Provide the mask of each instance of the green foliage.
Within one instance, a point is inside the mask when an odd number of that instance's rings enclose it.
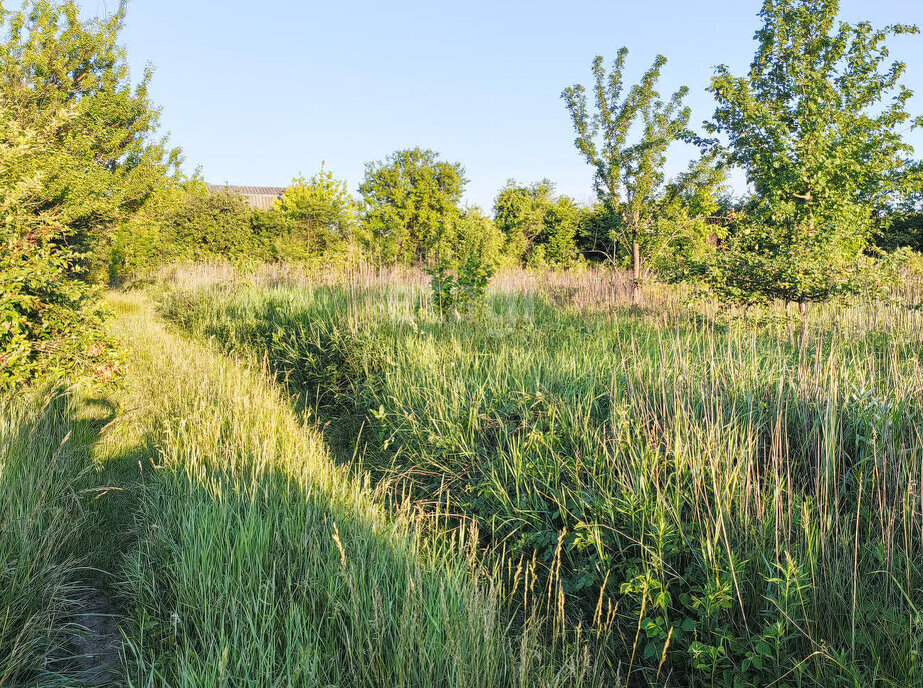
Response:
[[[355,239],[358,205],[348,192],[346,182],[338,179],[322,166],[321,170],[307,181],[302,177],[296,178],[284,192],[280,201],[276,202],[276,210],[294,223],[290,240],[303,244],[308,255],[330,254],[341,250]]]
[[[75,2],[28,2],[20,11],[0,11],[0,26],[6,33],[0,63],[0,142],[4,168],[0,186],[4,219],[0,234],[0,318],[0,385],[9,385],[44,373],[65,373],[85,357],[101,320],[88,281],[105,275],[109,240],[113,229],[131,217],[161,184],[179,153],[166,151],[163,141],[151,141],[159,113],[148,103],[148,74],[135,89],[130,85],[124,53],[116,41],[124,22],[124,4],[108,19],[83,21]]]
[[[306,262],[322,259],[326,262],[354,259],[356,255],[356,204],[346,191],[345,183],[336,179],[331,172],[323,169],[309,180],[296,178],[273,209],[252,209],[244,197],[229,190],[212,191],[198,178],[167,184],[152,197],[135,217],[116,231],[112,243],[110,275],[113,280],[135,275],[172,261],[227,260],[237,264],[264,261],[287,261]]]
[[[505,239],[505,252],[510,259],[520,264],[541,267],[565,268],[573,264],[578,256],[576,238],[580,215],[580,210],[573,200],[565,196],[554,197],[554,184],[546,179],[527,186],[519,185],[511,179],[497,195],[494,206],[495,223]]]
[[[478,317],[482,315],[486,303],[487,287],[496,270],[496,264],[487,256],[477,251],[469,251],[453,262],[442,256],[436,260],[433,267],[424,271],[431,276],[432,301],[436,311],[441,316],[445,316],[454,311],[461,315],[472,315]]]
[[[307,239],[300,223],[277,209],[251,209],[249,220],[253,257],[272,262],[304,261],[317,256],[312,250],[312,245]]]
[[[834,0],[765,0],[762,11],[763,26],[757,34],[758,47],[748,77],[733,77],[726,66],[719,67],[710,87],[718,102],[711,131],[727,135],[730,161],[744,168],[757,194],[749,216],[711,266],[709,281],[725,296],[749,302],[776,298],[803,303],[823,300],[855,290],[856,264],[868,238],[874,206],[902,182],[903,158],[911,149],[902,139],[903,131],[923,123],[923,118],[912,119],[905,108],[912,93],[899,83],[906,66],[898,62],[888,65],[887,37],[917,32],[916,28],[898,24],[879,31],[866,24],[837,23],[838,3]]]
[[[886,250],[894,250],[904,247],[912,249],[919,252],[923,252],[923,213],[911,211],[894,213],[880,219],[881,228],[877,230],[873,238],[876,246]]]
[[[47,203],[49,180],[59,173],[70,169],[71,159],[43,135],[23,128],[4,111],[0,115],[0,391],[40,376],[60,376],[104,353],[99,344],[102,316],[93,287],[83,280],[75,279],[85,268],[84,255],[70,244],[75,232],[68,223],[67,207]]]
[[[904,247],[923,253],[923,162],[907,161],[900,177],[905,184],[884,204],[878,215],[873,239],[876,246],[889,251]]]
[[[727,237],[727,219],[721,215],[724,203],[723,197],[726,192],[727,172],[717,164],[714,155],[708,155],[690,163],[689,169],[667,184],[662,196],[658,200],[655,222],[657,228],[651,239],[649,248],[651,264],[659,273],[677,278],[683,278],[696,269],[695,265],[711,257],[717,244]]]
[[[491,219],[478,206],[464,207],[453,223],[447,227],[439,242],[439,254],[454,260],[463,260],[469,256],[473,255],[486,264],[496,267],[505,259],[503,236]]]
[[[592,206],[585,208],[581,214],[576,236],[576,241],[579,251],[589,260],[598,261],[608,261],[620,266],[631,265],[631,251],[614,240],[619,232],[613,232],[612,228],[618,226],[622,221],[621,216],[614,212],[610,204],[598,200]]]
[[[108,249],[108,277],[110,284],[117,285],[136,277],[169,261],[178,259],[182,252],[176,241],[176,237],[172,230],[171,223],[178,211],[185,203],[188,190],[195,189],[200,193],[204,193],[204,184],[196,178],[185,180],[177,175],[155,189],[142,208],[128,219],[115,227],[110,237]]]
[[[172,246],[182,259],[195,260],[222,257],[233,260],[251,256],[254,249],[250,221],[251,209],[243,197],[230,191],[211,193],[204,189],[192,189],[186,193],[183,202],[171,216],[169,222]]]
[[[656,87],[667,58],[659,55],[637,85],[631,87],[623,100],[625,62],[628,54],[627,48],[621,48],[608,74],[599,55],[593,63],[595,110],[592,114],[588,111],[586,89],[581,85],[568,86],[562,94],[576,131],[575,147],[595,170],[595,187],[599,199],[611,207],[611,217],[620,216],[621,222],[611,224],[610,233],[614,243],[623,243],[631,248],[633,276],[636,290],[640,281],[643,256],[649,255],[649,245],[656,234],[655,216],[658,193],[663,182],[665,157],[669,145],[685,136],[691,109],[682,105],[689,88],[682,87],[666,102],[662,101]],[[638,131],[638,140],[629,143],[629,136]]]
[[[416,148],[394,152],[383,161],[367,163],[365,177],[359,189],[363,199],[363,221],[369,237],[369,252],[384,263],[422,263],[433,257],[438,244],[460,215],[459,204],[467,181],[463,167],[458,163],[452,164],[438,160],[438,154],[433,151]]]
[[[137,86],[131,86],[125,54],[117,40],[125,19],[124,3],[106,19],[82,21],[77,3],[69,2],[27,2],[21,11],[5,11],[0,18],[7,37],[1,48],[4,58],[0,63],[0,97],[4,109],[25,129],[41,132],[69,161],[45,179],[45,203],[59,207],[62,223],[70,227],[70,244],[81,249],[81,259],[96,271],[104,268],[103,256],[110,231],[137,211],[160,184],[173,163],[177,163],[179,152],[166,150],[164,141],[151,139],[158,126],[159,111],[151,105],[148,97],[149,71]]]

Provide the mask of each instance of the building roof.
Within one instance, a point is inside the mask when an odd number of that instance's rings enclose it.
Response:
[[[209,192],[221,192],[225,191],[236,192],[245,195],[266,195],[281,196],[285,189],[282,187],[243,186],[233,185],[225,185],[207,184]]]
[[[229,192],[239,194],[244,197],[250,206],[255,209],[272,209],[274,206],[274,201],[281,198],[285,189],[280,187],[239,186],[231,185],[221,185],[207,184],[208,192],[213,193]]]

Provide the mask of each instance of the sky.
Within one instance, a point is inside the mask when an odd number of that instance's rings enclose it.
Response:
[[[585,202],[592,199],[592,171],[573,147],[573,128],[560,94],[566,85],[590,82],[590,64],[597,53],[610,62],[621,46],[629,47],[628,76],[634,82],[660,52],[668,58],[659,89],[665,98],[682,85],[689,85],[693,125],[711,116],[715,104],[705,89],[716,65],[725,63],[737,74],[745,73],[754,52],[760,0],[573,0],[566,2],[507,0],[454,2],[394,0],[261,1],[130,0],[124,40],[133,74],[139,78],[146,64],[154,66],[151,99],[162,108],[162,128],[184,152],[186,173],[199,169],[209,183],[285,186],[297,175],[311,176],[323,163],[356,192],[367,164],[399,149],[417,146],[436,150],[444,160],[463,163],[469,180],[465,200],[489,210],[499,188],[510,178],[525,183],[549,177],[559,192]],[[841,0],[841,19],[877,24],[923,23],[923,0]],[[917,93],[911,103],[912,112],[923,112],[923,36],[909,36],[891,41],[891,56],[909,63],[905,83]],[[675,145],[668,159],[668,175],[683,170],[694,151]],[[85,11],[102,13],[113,8],[117,0],[84,0]],[[909,138],[923,157],[923,131]]]

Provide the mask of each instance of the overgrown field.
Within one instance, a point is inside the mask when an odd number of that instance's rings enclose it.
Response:
[[[781,314],[725,313],[692,305],[672,289],[648,290],[648,303],[628,308],[629,287],[594,274],[541,280],[520,275],[498,279],[482,318],[436,317],[423,281],[408,275],[366,275],[343,282],[304,275],[250,281],[206,272],[173,276],[146,293],[112,294],[113,334],[124,352],[119,381],[28,393],[3,401],[0,426],[0,686],[111,685],[146,686],[808,686],[923,685],[919,670],[923,502],[922,313],[914,307],[880,303],[816,309],[804,334]]]
[[[163,312],[174,322],[215,346],[267,366],[286,386],[292,408],[314,414],[336,456],[358,475],[367,470],[394,504],[408,498],[441,529],[475,523],[483,566],[497,571],[510,610],[542,608],[547,638],[570,631],[584,637],[595,667],[641,685],[920,685],[923,490],[922,315],[913,308],[876,304],[815,310],[803,335],[780,315],[761,318],[701,311],[668,299],[642,309],[616,308],[600,312],[567,304],[571,292],[494,292],[483,319],[438,319],[419,287],[369,283],[363,286],[172,286],[164,293]],[[543,591],[538,600],[520,585],[526,569]]]
[[[529,686],[598,684],[601,672],[580,649],[575,633],[545,634],[542,620],[511,618],[497,574],[479,564],[474,534],[461,528],[450,534],[429,527],[409,504],[388,510],[378,492],[335,464],[321,436],[264,375],[167,329],[143,295],[110,297],[117,314],[112,332],[127,352],[124,374],[117,386],[82,385],[41,397],[14,397],[0,411],[0,686],[101,685],[158,686]],[[114,631],[100,620],[116,619]]]

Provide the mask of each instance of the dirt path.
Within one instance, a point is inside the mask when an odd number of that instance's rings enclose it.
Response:
[[[92,588],[81,604],[81,610],[75,617],[75,630],[70,639],[76,650],[76,679],[81,686],[98,686],[109,685],[121,679],[122,673],[122,663],[120,657],[122,638],[119,628],[119,615],[112,599],[104,592],[97,588]]]

